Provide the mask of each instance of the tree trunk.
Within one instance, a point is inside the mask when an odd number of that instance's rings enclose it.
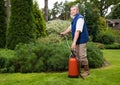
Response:
[[[10,15],[10,0],[6,0],[6,8],[7,20],[7,25],[9,23]]]
[[[44,13],[44,17],[47,22],[48,20],[48,0],[45,0]]]

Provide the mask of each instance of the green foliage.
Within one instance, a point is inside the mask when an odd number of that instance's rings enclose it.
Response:
[[[120,44],[118,43],[115,43],[111,44],[105,45],[105,48],[108,49],[120,49]]]
[[[105,45],[101,43],[95,43],[97,47],[101,49],[105,49]]]
[[[3,53],[1,57],[0,58],[0,72],[20,72],[24,73],[31,72],[40,72],[57,71],[64,71],[68,69],[68,62],[70,51],[67,46],[66,43],[67,42],[48,42],[46,43],[41,40],[39,40],[43,42],[37,42],[36,44],[32,43],[28,44],[18,44],[15,49],[15,51],[8,51],[6,50],[11,57],[9,59],[8,55],[4,55],[5,51],[1,52],[2,53]],[[103,57],[102,54],[99,49],[97,49],[93,43],[88,43],[88,59],[90,66],[91,67],[95,68],[97,67],[101,67],[103,63],[102,61]]]
[[[18,45],[17,45],[15,49],[16,51],[16,56],[13,60],[13,64],[15,68],[15,71],[18,72],[33,72],[33,68],[35,67],[33,67],[35,64],[37,59],[36,55],[31,51],[34,49],[34,45],[31,44],[31,46],[27,44],[20,44]]]
[[[57,0],[54,4],[53,9],[49,11],[51,16],[50,15],[50,19],[52,16],[52,19],[54,19],[58,17],[58,15],[60,15],[63,11],[64,6],[63,8],[63,2],[58,3],[58,2]]]
[[[111,44],[115,42],[114,34],[110,31],[108,30],[104,31],[106,30],[102,31],[101,32],[101,33],[97,35],[96,42],[99,42],[105,44]],[[110,32],[111,32],[111,33],[110,34]]]
[[[5,1],[4,0],[0,0],[0,48],[4,48],[6,43],[6,30],[7,26],[6,17],[6,12]]]
[[[35,45],[36,44],[21,44],[17,45],[16,50],[15,48],[16,52],[16,55],[17,57],[13,59],[13,62],[15,69],[16,72],[34,72],[49,71],[62,71],[67,69],[67,62],[66,62],[68,58],[68,53],[69,51],[64,48],[66,48],[64,44],[60,43],[59,44],[51,43],[45,43],[43,44],[42,42]]]
[[[84,80],[80,78],[76,78],[74,79],[68,78],[68,71],[64,72],[56,72],[42,73],[44,72],[40,73],[26,73],[28,74],[16,73],[12,74],[10,73],[4,74],[0,74],[0,85],[119,85],[120,81],[119,82],[120,74],[119,76],[120,72],[120,50],[102,50],[104,54],[104,56],[106,59],[106,60],[110,62],[110,65],[108,66],[102,67],[104,68],[90,69],[90,74],[89,76],[84,79],[86,80]]]
[[[61,32],[65,30],[69,27],[70,23],[70,21],[56,20],[51,20],[53,21],[48,21],[47,26],[47,30],[46,28],[47,34],[47,35],[56,34],[56,36]],[[69,38],[71,37],[71,34],[68,34]]]
[[[110,0],[91,0],[91,2],[93,2],[100,11],[100,15],[104,17],[108,10],[108,9],[111,5],[115,5],[119,3],[120,3],[120,0],[114,0],[116,1]]]
[[[59,35],[57,35],[53,33],[54,34],[51,34],[44,38],[38,38],[36,42],[38,43],[42,43],[40,42],[45,43],[61,43],[63,38]]]
[[[120,43],[120,30],[112,30],[113,33],[115,38],[115,42]]]
[[[0,49],[0,73],[14,72],[14,67],[12,61],[12,60],[15,56],[15,51],[10,50],[6,49]]]
[[[88,54],[87,58],[88,56],[89,66],[94,68],[99,67],[100,67],[104,64],[103,53],[99,50],[101,49],[97,48],[95,44],[91,42],[89,44],[88,42],[87,49],[87,56]]]
[[[100,17],[99,19],[100,21],[98,25],[100,30],[105,30],[107,27],[106,19],[104,17]]]
[[[39,37],[43,37],[46,36],[46,23],[44,19],[42,11],[40,10],[37,2],[35,1],[33,5],[33,13],[34,15],[36,28],[37,38]]]
[[[86,3],[85,6],[85,16],[87,24],[88,30],[89,35],[91,35],[93,39],[94,42],[98,33],[99,35],[100,30],[99,27],[100,21],[99,17],[100,19],[99,10],[98,9],[94,7],[95,6],[90,3]]]
[[[21,43],[25,43],[34,42],[35,40],[36,35],[35,32],[34,20],[33,15],[33,0],[11,0],[11,14],[9,26],[7,31],[7,35],[6,44],[7,48],[12,49],[14,49],[17,44]]]
[[[111,12],[107,17],[107,18],[114,19],[120,19],[120,3],[119,3],[113,7]]]

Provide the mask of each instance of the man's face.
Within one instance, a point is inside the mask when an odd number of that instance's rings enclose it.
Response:
[[[78,14],[78,9],[76,7],[72,7],[70,10],[70,14],[73,16],[76,16],[77,12]]]

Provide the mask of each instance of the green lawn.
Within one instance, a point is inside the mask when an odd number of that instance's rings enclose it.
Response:
[[[29,73],[25,74],[19,73],[15,73],[9,74],[11,73],[5,74],[7,73],[3,74],[0,74],[0,85],[120,85],[120,50],[102,50],[104,54],[104,56],[107,60],[108,61],[110,62],[110,65],[106,67],[96,69],[92,69],[90,70],[91,74],[84,80],[83,80],[80,78],[68,78],[67,76],[67,72],[57,73]]]

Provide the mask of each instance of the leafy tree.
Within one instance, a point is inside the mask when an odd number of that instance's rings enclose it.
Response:
[[[107,14],[108,9],[111,5],[115,5],[119,3],[120,3],[120,0],[91,0],[89,1],[93,2],[100,11],[101,16],[105,16],[106,12]]]
[[[0,48],[4,48],[5,47],[6,39],[6,30],[7,26],[6,17],[6,12],[5,1],[4,0],[0,0]]]
[[[88,29],[89,35],[91,35],[93,39],[94,42],[96,39],[96,35],[99,34],[100,30],[99,27],[100,21],[99,17],[100,18],[99,10],[92,4],[87,2],[85,4],[85,11],[84,15],[86,19]]]
[[[65,20],[69,20],[70,18],[70,7],[76,2],[71,2],[65,1],[65,3],[63,5],[63,10],[60,16],[59,17],[60,19]]]
[[[39,8],[38,3],[35,1],[33,5],[33,12],[35,19],[35,23],[36,27],[37,39],[39,37],[46,36],[46,23],[44,19],[44,17],[42,12]]]
[[[107,27],[106,19],[104,17],[100,17],[99,20],[100,21],[99,26],[100,31],[101,30],[105,30]]]
[[[7,48],[12,49],[14,49],[17,44],[20,43],[25,43],[34,42],[36,37],[34,21],[33,12],[33,0],[11,0],[11,14],[9,26],[7,32],[7,37],[6,44]]]
[[[59,2],[55,2],[54,5],[53,9],[51,11],[51,15],[53,16],[50,16],[54,19],[58,17],[58,16],[62,14],[60,13],[63,13],[64,7],[63,6],[63,2],[57,3]]]
[[[113,7],[111,12],[108,16],[108,18],[115,19],[120,19],[120,4],[117,4],[117,5]]]

